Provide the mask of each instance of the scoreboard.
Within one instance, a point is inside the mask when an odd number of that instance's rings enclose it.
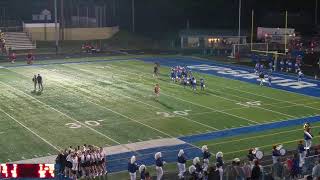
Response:
[[[54,172],[55,169],[54,164],[0,164],[0,179],[5,178],[53,178],[55,177]]]

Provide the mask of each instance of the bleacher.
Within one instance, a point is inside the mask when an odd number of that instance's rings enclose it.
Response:
[[[5,43],[7,49],[15,50],[29,50],[36,49],[36,45],[31,39],[28,35],[27,33],[23,32],[5,32],[4,38],[6,42]]]

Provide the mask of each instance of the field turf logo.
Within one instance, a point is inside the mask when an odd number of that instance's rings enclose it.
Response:
[[[203,64],[205,65],[198,65],[188,66],[188,68],[203,71],[213,71],[218,74],[225,75],[233,76],[234,77],[238,77],[249,80],[256,79],[257,81],[261,81],[260,80],[256,74],[248,71],[242,70],[238,70],[226,67],[224,67],[209,65]],[[303,81],[299,82],[295,79],[288,79],[280,77],[274,76],[272,78],[272,84],[279,85],[277,86],[289,87],[295,89],[301,89],[311,87],[316,87],[319,85],[312,83]]]

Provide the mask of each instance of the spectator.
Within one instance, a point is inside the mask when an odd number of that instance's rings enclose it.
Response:
[[[254,161],[254,167],[253,165],[251,176],[251,180],[258,180],[260,179],[262,175],[262,171],[260,165],[259,166],[259,161],[257,160]]]
[[[145,180],[151,180],[152,179],[149,172],[145,172]]]
[[[134,156],[132,156],[129,163],[128,164],[128,171],[130,176],[130,180],[136,180],[136,172],[139,168],[139,167],[136,162],[136,157]]]
[[[207,180],[221,180],[220,173],[218,167],[218,165],[214,166],[209,167],[208,171],[208,175]]]
[[[302,140],[298,142],[298,146],[297,149],[299,156],[299,167],[301,168],[304,164],[305,162],[306,152],[303,141]]]
[[[280,163],[280,159],[278,159],[276,163],[272,165],[272,176],[274,180],[279,180],[283,179],[283,168],[284,168],[281,162]]]
[[[56,161],[57,171],[58,171],[58,175],[62,175],[64,171],[64,167],[63,163],[64,165],[64,159],[63,161],[64,157],[64,152],[62,151],[61,150],[57,157],[55,161]]]
[[[234,169],[235,167],[236,176],[236,180],[242,180],[244,178],[244,174],[243,170],[241,166],[241,163],[239,158],[235,158],[234,160],[235,162]]]
[[[317,164],[313,167],[312,172],[312,176],[314,180],[318,180],[320,177],[320,159],[315,163]]]
[[[283,173],[282,177],[286,180],[289,180],[290,178],[292,163],[292,161],[289,157],[284,164],[283,169]]]
[[[299,162],[299,158],[297,153],[295,153],[292,161],[291,176],[292,179],[298,178],[300,171]]]
[[[236,178],[236,172],[234,167],[236,163],[234,160],[233,160],[231,164],[232,165],[227,166],[226,170],[225,168],[226,175],[226,179],[229,180],[235,180]]]
[[[280,159],[281,154],[279,150],[278,150],[276,145],[273,145],[272,152],[272,157],[273,163],[274,165],[277,161],[278,162],[279,157]]]
[[[320,56],[317,62],[316,60],[313,66],[314,66],[315,79],[318,79],[318,77],[320,73]]]
[[[255,165],[253,163],[254,159],[256,159],[255,155],[253,153],[253,149],[251,149],[253,148],[249,149],[248,156],[247,154],[248,160],[251,166]]]
[[[243,169],[245,180],[250,180],[251,178],[251,164],[248,162],[244,162],[242,169]]]

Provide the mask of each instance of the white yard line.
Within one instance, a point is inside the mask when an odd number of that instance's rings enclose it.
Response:
[[[230,87],[227,86],[223,88],[225,88],[230,89],[244,93],[253,95],[266,98],[269,99],[276,100],[274,101],[284,102],[292,104],[298,105],[309,108],[317,110],[320,110],[319,108],[316,108],[308,106],[303,104],[297,103],[291,101],[283,100],[275,98],[274,98],[267,96],[259,94],[253,93],[248,91],[244,91],[239,89],[237,89]],[[287,90],[286,92],[288,92]]]
[[[230,116],[236,117],[240,119],[244,120],[258,124],[259,124],[259,123],[253,120],[247,119],[249,118],[240,117],[240,116],[229,113],[219,110],[206,106],[196,103],[173,96],[162,92],[160,93],[162,94],[169,97],[176,99],[180,101],[186,102],[190,104],[197,105],[195,106],[201,107],[212,110],[212,111],[219,112],[223,114],[226,114]],[[132,85],[132,83],[130,83],[127,81],[122,80],[118,79],[117,80],[125,83],[128,84]],[[141,77],[141,74],[139,74],[133,73],[138,76],[140,75]],[[121,72],[128,73],[128,71],[124,72],[124,71]],[[79,68],[78,70],[80,70]]]
[[[51,106],[28,94],[16,88],[1,81],[0,82],[1,84],[15,90],[24,94],[28,97],[32,99],[33,99],[46,107],[47,107],[60,114],[78,123],[96,133],[108,139],[117,144],[121,144],[121,143],[102,133],[92,128],[84,123],[83,123],[79,121],[74,118],[73,118],[66,114]]]
[[[294,104],[296,105],[282,106],[278,108],[282,109],[280,108],[285,108],[297,106],[301,106],[302,105],[298,105]],[[313,102],[311,103],[307,103],[303,105],[310,105],[320,103],[320,102]]]
[[[318,110],[320,110],[320,109],[315,108],[301,104],[298,104],[291,101],[278,100],[278,99],[273,98],[265,96],[263,96],[252,93],[247,92],[247,93],[252,94],[266,98],[267,98],[279,101],[279,102],[288,103],[294,104]],[[117,70],[125,73],[129,73],[134,74],[138,76],[142,76],[147,78],[152,79],[151,77],[142,75],[141,74],[145,74],[147,73],[142,72],[139,74],[137,73],[132,72],[132,70],[129,71],[129,69],[124,67],[120,67],[123,69],[127,69],[127,71],[122,71],[118,69],[120,68],[114,68]],[[291,118],[297,118],[297,117],[289,115],[290,114],[283,113],[276,111],[265,108],[260,107],[256,106],[254,106],[254,108],[258,108],[275,113],[281,114],[287,116]],[[231,89],[237,91],[245,92],[246,94],[246,91],[243,91],[236,89],[228,87],[226,87],[218,86],[218,87]],[[231,100],[235,102],[238,102],[236,101],[231,99],[216,95],[211,95],[214,96],[219,97],[224,99],[227,100]],[[252,100],[254,99],[247,98],[240,96],[235,95],[233,94],[229,94],[235,97],[249,99],[247,100]],[[223,91],[212,90],[214,89],[209,89],[209,90],[217,92],[221,92]],[[176,84],[174,84],[172,85],[178,86],[180,86]],[[115,66],[113,65],[112,65],[110,66]]]
[[[148,125],[136,120],[118,112],[101,105],[89,100],[85,100],[88,102],[92,104],[94,104],[100,107],[123,117],[137,123],[147,127],[163,134],[169,137],[175,138],[173,136],[160,130]],[[67,117],[86,127],[87,127],[92,130],[104,136],[109,138],[118,144],[122,144],[119,142],[118,142],[103,134],[90,127],[85,124],[80,122],[81,121],[76,120],[68,115],[54,108],[49,105],[46,104],[24,92],[15,88],[0,81],[0,83],[1,83],[7,86],[15,89],[25,94],[33,99],[34,99],[42,104],[47,105],[45,106],[49,107],[57,112],[58,112]],[[86,96],[87,99],[91,99],[93,98],[89,98],[91,97]],[[65,87],[61,86],[59,87],[63,87],[63,88]],[[23,73],[22,75],[24,76]],[[19,72],[18,74],[20,74]]]
[[[13,120],[21,126],[27,130],[40,139],[53,148],[59,152],[61,149],[54,145],[50,142],[44,138],[42,137],[31,129],[26,126],[22,123],[6,112],[4,110],[0,109],[0,111],[10,118],[11,119]]]
[[[135,97],[131,97],[126,95],[117,93],[114,93],[111,91],[108,92],[110,93],[130,99],[139,103],[153,108],[156,109],[169,113],[170,112],[168,112],[161,108],[144,102],[139,100]],[[211,129],[218,130],[217,128],[201,123],[197,121],[195,121],[189,118],[179,115],[175,115],[175,116],[180,117],[187,120],[203,126],[207,127]],[[78,70],[83,71],[84,71],[88,73],[93,74],[97,76],[101,76],[100,75],[87,70],[81,69]],[[127,81],[126,82],[129,84]],[[104,75],[103,77],[105,77]]]

